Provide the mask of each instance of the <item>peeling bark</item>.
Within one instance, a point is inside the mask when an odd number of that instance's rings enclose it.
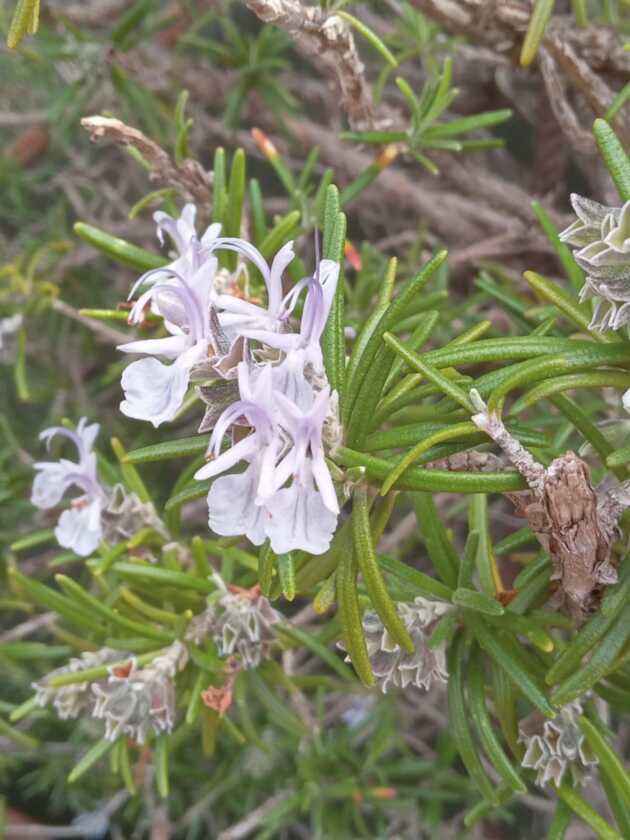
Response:
[[[352,32],[345,20],[334,14],[329,15],[317,6],[304,6],[297,0],[246,0],[246,6],[263,21],[279,26],[287,31],[301,50],[321,62],[336,78],[340,87],[343,107],[353,128],[358,129],[371,128],[374,124],[374,111],[370,88],[364,76],[364,66],[357,51]]]
[[[553,567],[552,580],[558,581],[557,602],[565,605],[570,615],[579,622],[597,607],[603,587],[617,582],[617,573],[611,550],[617,534],[617,521],[627,502],[622,489],[597,490],[592,486],[589,467],[574,453],[569,451],[545,468],[508,432],[498,414],[490,413],[478,394],[473,391],[471,397],[478,412],[470,419],[493,439],[528,483],[530,490],[511,496],[519,514],[523,515],[545,551],[549,553]]]

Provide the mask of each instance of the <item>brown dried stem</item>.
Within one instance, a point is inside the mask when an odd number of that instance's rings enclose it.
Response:
[[[174,163],[169,155],[155,142],[138,130],[117,119],[98,116],[92,116],[81,119],[81,125],[89,131],[92,141],[108,139],[120,145],[133,147],[140,153],[150,167],[150,179],[176,187],[187,199],[191,199],[204,207],[209,205],[211,196],[211,176],[196,160],[186,159],[180,164]]]
[[[362,129],[371,127],[374,123],[374,110],[370,88],[364,76],[364,66],[357,51],[353,35],[346,21],[334,14],[329,15],[317,6],[304,6],[297,0],[245,0],[247,7],[263,21],[280,26],[290,34],[298,48],[308,55],[317,58],[336,78],[340,87],[343,107],[353,128]]]
[[[553,567],[552,580],[558,580],[560,601],[564,600],[570,614],[579,622],[597,607],[603,586],[617,582],[617,573],[612,561],[612,544],[616,535],[618,517],[627,504],[622,487],[612,491],[596,490],[592,485],[588,465],[570,450],[545,468],[508,432],[497,412],[489,412],[476,391],[471,391],[471,399],[478,413],[470,417],[476,426],[488,434],[526,480],[530,490],[513,499],[543,548],[550,555]]]

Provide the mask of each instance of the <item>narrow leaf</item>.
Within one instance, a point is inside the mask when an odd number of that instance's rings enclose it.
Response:
[[[74,231],[79,237],[98,250],[119,262],[143,272],[164,266],[169,260],[158,254],[154,254],[87,224],[78,221],[74,226]]]
[[[342,558],[336,574],[337,596],[339,607],[339,613],[345,646],[357,674],[363,683],[368,686],[374,685],[375,681],[372,672],[362,627],[361,614],[357,594],[357,564],[353,551],[347,551]]]
[[[404,624],[399,615],[395,604],[388,593],[373,546],[370,525],[366,485],[359,485],[355,491],[353,501],[352,521],[355,555],[370,599],[383,624],[397,643],[411,654],[414,649],[414,645]]]
[[[610,125],[604,119],[595,119],[593,130],[598,147],[607,168],[618,191],[622,202],[630,200],[630,160],[621,143]]]

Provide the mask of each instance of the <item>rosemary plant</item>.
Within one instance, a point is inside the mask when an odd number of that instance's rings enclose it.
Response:
[[[455,21],[434,1],[396,7],[393,28],[373,9],[252,0],[215,9],[184,1],[177,21],[168,7],[141,1],[115,5],[106,35],[114,50],[108,69],[84,11],[42,7],[41,61],[71,76],[65,96],[49,113],[45,142],[81,150],[82,173],[60,170],[66,196],[37,211],[50,160],[28,173],[23,147],[11,146],[2,175],[12,212],[0,211],[4,240],[17,242],[0,270],[0,363],[7,376],[0,422],[2,576],[0,658],[5,676],[0,704],[1,829],[18,838],[20,811],[66,826],[49,836],[228,837],[482,837],[492,827],[524,837],[569,838],[569,825],[606,840],[630,836],[630,782],[623,756],[630,696],[630,561],[627,554],[630,450],[624,440],[630,403],[630,162],[623,147],[627,121],[620,90],[587,136],[602,193],[583,180],[561,214],[541,193],[527,210],[530,228],[505,229],[485,252],[470,239],[528,193],[458,160],[470,151],[501,166],[513,146],[514,107],[453,110],[461,34],[498,70],[510,37],[517,63],[535,66],[554,109],[571,102],[554,89],[563,57],[582,47],[582,29],[595,14],[594,31],[616,14],[616,4],[540,3],[496,14],[482,34],[466,1]],[[301,90],[277,75],[301,66],[291,48],[316,55],[338,85],[348,130],[334,132],[334,161],[296,152]],[[197,110],[193,78],[177,97],[144,79],[133,59],[147,57],[153,38],[161,60],[177,76],[173,42],[193,71],[201,54],[235,81],[217,114]],[[441,192],[427,183],[426,213],[400,243],[377,242],[379,196],[405,189],[420,175],[450,182],[446,214],[428,208]],[[7,39],[29,61],[23,37],[38,30],[39,4],[20,0]],[[108,76],[96,116],[81,105],[82,138],[70,98],[85,84],[97,95],[93,68]],[[381,66],[373,98],[357,46]],[[123,222],[95,208],[118,200],[125,209]],[[208,156],[204,130],[226,138]],[[479,190],[478,219],[466,208],[470,190]],[[99,165],[116,188],[98,189]]]

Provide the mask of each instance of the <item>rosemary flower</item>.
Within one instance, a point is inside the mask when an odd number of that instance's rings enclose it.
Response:
[[[52,671],[39,681],[32,684],[36,692],[36,701],[39,706],[45,706],[52,703],[60,719],[75,719],[83,712],[92,710],[94,703],[89,682],[78,682],[56,688],[49,685],[52,678],[67,674],[73,674],[118,660],[125,655],[118,651],[108,648],[103,648],[95,652],[87,651],[82,653],[80,657],[72,658],[66,665]]]
[[[419,596],[411,603],[397,603],[397,609],[414,643],[414,653],[407,653],[394,641],[376,613],[371,611],[365,613],[362,622],[372,671],[381,690],[386,694],[392,685],[404,689],[411,685],[417,688],[429,689],[433,681],[446,682],[448,678],[446,663],[446,646],[443,642],[435,648],[429,648],[427,642],[438,619],[451,609],[450,605],[429,600]]]
[[[240,462],[248,464],[244,472],[222,476],[214,481],[208,494],[209,526],[216,533],[226,536],[244,534],[256,545],[261,545],[269,537],[273,551],[279,554],[298,549],[321,555],[329,547],[336,525],[339,509],[333,484],[324,456],[323,429],[333,404],[328,385],[316,394],[312,393],[310,408],[303,409],[274,388],[273,368],[267,365],[255,368],[242,361],[238,367],[240,398],[225,410],[216,422],[209,448],[212,459],[195,473],[195,478],[202,479],[219,475]],[[252,432],[221,454],[220,449],[226,429],[244,421]]]
[[[55,507],[69,489],[78,488],[83,493],[72,500],[70,508],[62,512],[55,530],[55,536],[62,547],[71,549],[80,556],[89,556],[105,538],[111,544],[132,536],[142,528],[151,527],[166,538],[167,533],[152,504],[142,502],[134,493],[130,493],[120,484],[110,487],[102,483],[98,477],[96,453],[92,450],[99,430],[99,424],[87,424],[86,418],[81,418],[75,432],[58,426],[43,430],[40,436],[48,445],[55,436],[65,437],[74,443],[79,457],[78,462],[65,460],[35,463],[36,475],[32,488],[31,503],[39,508],[46,510]]]
[[[520,723],[518,740],[527,747],[521,763],[523,767],[537,770],[536,784],[542,787],[551,782],[559,786],[568,768],[575,782],[581,784],[588,780],[590,768],[599,762],[592,753],[577,722],[583,711],[581,704],[576,700],[561,708],[553,720],[547,720],[538,712],[533,713]]]
[[[178,220],[161,213],[155,216],[161,243],[166,232],[173,241],[178,256],[167,266],[147,272],[133,285],[132,296],[141,284],[149,285],[134,304],[128,321],[139,324],[148,305],[162,318],[170,337],[136,341],[119,346],[120,351],[146,356],[126,367],[121,380],[125,398],[119,408],[129,417],[150,421],[155,427],[176,417],[191,382],[205,382],[200,395],[208,406],[200,429],[214,428],[208,452],[209,462],[195,473],[197,479],[215,478],[208,494],[209,528],[222,536],[244,535],[256,546],[269,539],[276,554],[298,549],[317,555],[328,550],[340,511],[324,452],[330,450],[331,425],[336,446],[342,438],[336,419],[337,398],[327,382],[320,342],[335,295],[340,269],[338,262],[318,258],[314,274],[299,281],[285,295],[283,274],[295,257],[292,241],[280,248],[270,265],[254,245],[236,237],[221,237],[219,227],[211,226],[199,240],[194,228],[195,206],[186,204]],[[266,286],[266,306],[228,292],[232,287],[218,278],[217,251],[233,251],[257,268]],[[289,323],[302,291],[307,290],[298,331],[290,332]],[[221,452],[226,432],[232,431],[234,445]],[[234,428],[247,427],[251,432],[234,442]],[[245,465],[241,472],[221,475],[239,464]]]
[[[71,507],[61,514],[54,534],[62,547],[71,549],[80,556],[89,556],[97,547],[102,539],[101,515],[108,502],[108,494],[98,480],[96,455],[93,450],[94,443],[99,431],[99,424],[87,425],[87,418],[81,418],[75,431],[60,427],[52,427],[40,432],[40,439],[45,440],[48,448],[52,439],[57,436],[68,438],[76,447],[79,458],[78,462],[61,459],[55,462],[39,462],[34,465],[37,472],[33,485],[31,499],[32,504],[41,509],[48,509],[56,507],[67,490],[74,487],[82,490],[82,495],[72,500]]]
[[[176,641],[148,665],[138,669],[136,658],[132,658],[127,665],[109,670],[110,675],[106,683],[93,683],[92,688],[95,699],[92,715],[105,721],[105,738],[114,741],[121,735],[128,735],[139,744],[144,744],[151,729],[157,734],[172,731],[175,717],[175,696],[174,677],[186,664],[188,656],[185,646],[180,642]]]
[[[630,321],[630,200],[621,208],[608,207],[572,193],[571,202],[578,219],[560,234],[560,239],[575,247],[574,255],[577,262],[586,271],[586,281],[580,293],[580,301],[594,296],[596,303],[590,327],[602,331],[608,329],[617,330]]]
[[[281,618],[280,614],[271,606],[267,598],[261,595],[258,587],[248,590],[232,587],[228,588],[219,575],[215,574],[214,579],[222,594],[202,613],[191,621],[188,627],[186,639],[199,644],[207,637],[212,637],[220,655],[224,657],[238,655],[243,668],[248,669],[257,667],[263,658],[268,658],[271,645],[275,638],[272,628]]]

